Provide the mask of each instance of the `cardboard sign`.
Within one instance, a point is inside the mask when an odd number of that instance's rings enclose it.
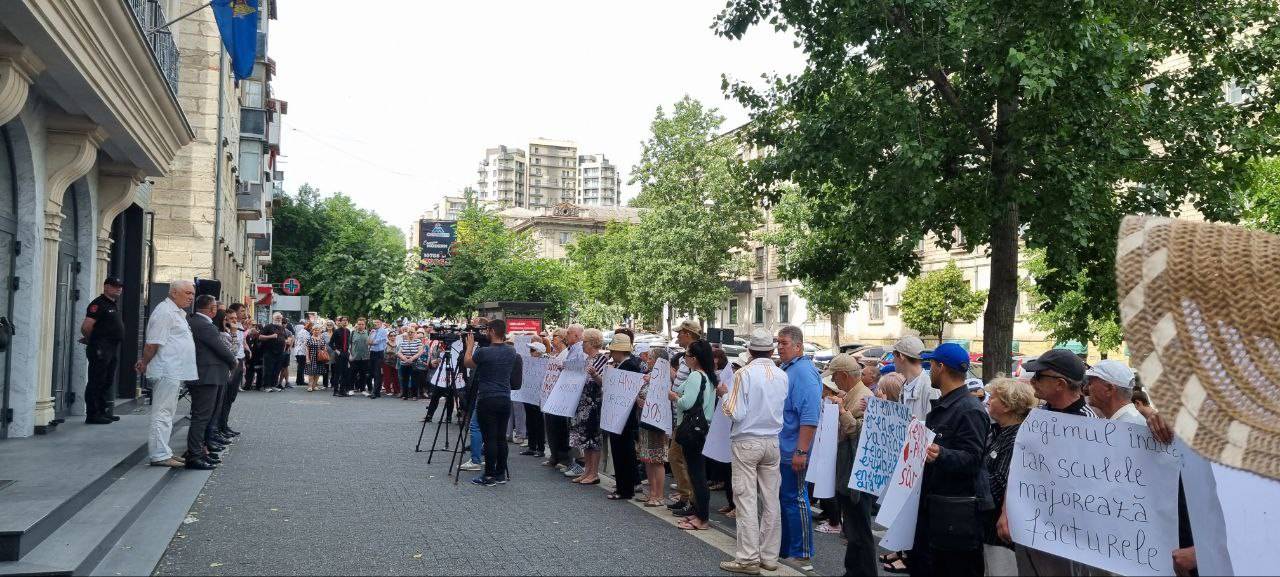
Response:
[[[891,528],[894,524],[905,520],[902,515],[914,491],[917,495],[914,499],[918,502],[920,483],[925,465],[926,449],[932,442],[934,435],[921,421],[912,420],[908,426],[906,441],[901,449],[902,453],[883,498],[879,512],[874,521],[882,527]]]
[[[601,429],[616,434],[621,434],[636,405],[635,401],[643,385],[643,373],[619,370],[611,367],[605,369],[603,379],[603,393],[600,422]]]
[[[887,489],[902,452],[908,426],[911,420],[910,408],[900,403],[871,397],[868,401],[848,486],[851,489],[882,497]]]
[[[553,357],[549,357],[546,370],[542,381],[539,388],[539,405],[545,404],[557,381],[559,375],[564,366],[564,361]]]
[[[1173,575],[1172,552],[1178,545],[1178,481],[1182,458],[1177,446],[1157,444],[1147,427],[1116,421],[1063,414],[1034,409],[1018,430],[1011,462],[1005,506],[1014,542],[1120,575]]]
[[[731,419],[722,412],[723,397],[717,400],[702,453],[707,458],[723,463],[731,463],[732,457],[730,436],[731,430]]]
[[[532,340],[532,335],[526,334],[518,334],[512,336],[513,347],[518,354],[523,357],[527,357],[531,356],[529,345]]]
[[[840,406],[824,401],[819,425],[816,431],[806,474],[806,481],[815,484],[811,497],[815,499],[831,498],[835,496],[836,472],[836,454],[838,446],[839,413]]]
[[[544,414],[548,414],[567,417],[575,416],[581,395],[588,376],[586,372],[586,362],[579,360],[571,360],[566,362],[558,376],[551,392],[543,403],[542,408]]]
[[[513,401],[534,405],[540,405],[543,385],[548,369],[549,359],[545,357],[522,356],[521,360],[522,364],[522,387],[518,390],[512,391],[511,396]]]
[[[641,416],[641,422],[657,427],[670,435],[672,431],[672,406],[668,394],[672,387],[669,364],[659,363],[657,367],[651,372],[649,386]]]

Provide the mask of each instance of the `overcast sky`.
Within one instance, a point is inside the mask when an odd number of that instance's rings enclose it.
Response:
[[[727,129],[746,121],[746,113],[721,93],[721,74],[756,81],[763,72],[795,73],[804,62],[789,38],[766,28],[753,29],[742,42],[718,38],[709,27],[725,0],[567,1],[562,0],[458,2],[407,0],[279,0],[279,19],[273,22],[268,54],[278,63],[273,96],[290,102],[281,142],[286,189],[291,192],[306,181],[326,192],[341,191],[402,229],[445,194],[453,194],[476,181],[476,167],[487,147],[503,144],[525,148],[530,137],[576,140],[582,153],[604,153],[629,176],[658,105],[669,107],[686,93],[720,109]],[[625,199],[637,192],[624,183]]]

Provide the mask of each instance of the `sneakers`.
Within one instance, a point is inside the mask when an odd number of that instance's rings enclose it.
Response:
[[[749,575],[759,575],[761,571],[761,566],[755,563],[741,563],[735,560],[733,561],[724,561],[719,564],[721,570],[733,573]]]
[[[585,473],[585,469],[580,465],[575,464],[575,465],[567,469],[563,472],[564,476],[572,478],[581,476]]]
[[[842,534],[842,529],[839,527],[833,527],[828,521],[824,521],[815,528],[815,531],[826,534]]]
[[[505,474],[501,476],[494,479],[495,483],[499,485],[507,484],[509,480],[509,476]]]
[[[475,463],[470,460],[468,460],[458,468],[463,471],[479,471],[483,469],[482,465]]]
[[[776,562],[771,562],[761,561],[760,568],[767,571],[774,571],[778,570],[779,566]]]
[[[471,483],[477,485],[487,487],[492,487],[497,485],[498,483],[495,479],[482,475],[471,480]]]
[[[185,463],[173,457],[163,460],[149,462],[150,466],[160,466],[174,468],[184,468]]]
[[[799,566],[802,570],[809,571],[813,570],[811,559],[807,557],[797,557],[793,559]]]

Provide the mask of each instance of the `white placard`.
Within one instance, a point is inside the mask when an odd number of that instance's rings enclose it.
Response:
[[[544,414],[548,414],[566,417],[575,417],[579,401],[588,376],[585,369],[587,364],[584,360],[571,360],[565,362],[564,367],[559,374],[552,390],[543,403],[542,408]]]
[[[603,379],[603,391],[600,422],[601,429],[614,434],[621,434],[636,405],[635,401],[642,386],[644,374],[630,371],[624,371],[610,367],[605,369]]]
[[[921,490],[920,484],[916,484],[915,488],[911,490],[896,520],[893,521],[878,545],[888,551],[906,551],[913,548],[916,525],[918,517]],[[860,498],[869,499],[871,495],[865,495]]]
[[[911,417],[910,408],[903,404],[868,396],[868,402],[849,480],[849,488],[880,497],[884,495],[901,455]]]
[[[908,426],[905,444],[902,448],[903,458],[899,460],[888,487],[882,499],[880,509],[875,521],[880,527],[891,528],[895,523],[907,520],[902,516],[913,492],[919,493],[919,488],[925,464],[926,450],[935,436],[921,421],[912,420]]]
[[[840,406],[829,402],[823,402],[820,422],[815,434],[806,474],[806,481],[815,484],[810,498],[817,499],[831,498],[835,496],[836,472],[836,454],[838,446],[838,435]]]
[[[730,463],[732,459],[730,436],[731,430],[731,419],[722,412],[723,396],[717,400],[702,453],[706,457],[722,463]]]
[[[672,411],[671,402],[668,396],[672,386],[669,365],[660,362],[650,374],[650,381],[641,415],[641,422],[657,427],[670,435],[672,427]]]
[[[543,375],[544,377],[539,386],[539,405],[544,405],[553,389],[564,366],[564,360],[553,357],[548,357],[547,369]]]
[[[1184,457],[1183,482],[1195,544],[1200,575],[1259,575],[1274,574],[1280,563],[1280,526],[1280,482],[1246,471],[1206,461],[1178,439]],[[1203,482],[1209,476],[1212,482]]]
[[[541,402],[541,392],[546,375],[549,359],[545,357],[522,356],[521,360],[522,364],[522,385],[520,389],[512,391],[511,397],[513,401],[538,406]]]
[[[513,345],[517,353],[524,357],[531,357],[529,345],[532,339],[532,335],[526,334],[518,334],[512,336]]]
[[[1173,575],[1171,555],[1177,544],[1177,488],[1181,458],[1177,447],[1155,443],[1147,427],[1109,420],[1070,415],[1034,409],[1020,427],[1013,451],[1005,506],[1014,542],[1121,575]]]

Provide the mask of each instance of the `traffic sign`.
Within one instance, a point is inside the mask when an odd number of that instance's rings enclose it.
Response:
[[[281,286],[283,294],[290,296],[297,296],[301,291],[301,283],[295,278],[286,278]]]

